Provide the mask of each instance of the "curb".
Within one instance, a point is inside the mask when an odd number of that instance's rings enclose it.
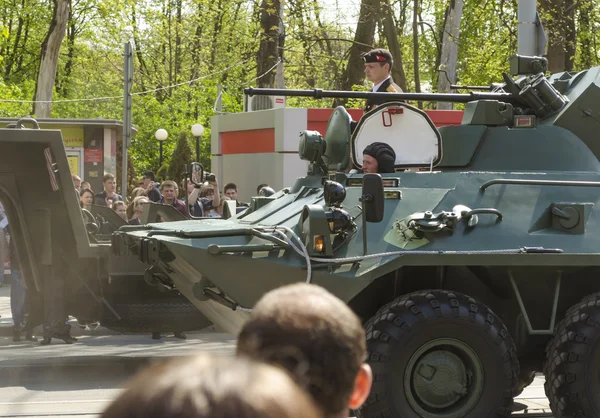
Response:
[[[71,326],[71,334],[73,337],[88,336],[101,336],[124,335],[151,335],[151,333],[126,333],[115,331],[105,327],[101,326],[96,329],[87,330],[80,328],[77,324],[76,320],[70,320],[69,323]],[[13,327],[11,324],[5,323],[0,323],[0,337],[12,337]],[[210,333],[221,332],[213,325],[200,330],[189,332],[206,332]],[[41,325],[34,328],[33,335],[39,338],[43,333]]]
[[[85,329],[81,329],[77,324],[76,320],[72,320],[68,322],[71,326],[71,334],[73,337],[77,337],[85,335],[88,336],[99,336],[116,335],[120,335],[124,333],[114,331],[104,327],[100,326],[98,329],[86,331]],[[13,333],[13,326],[9,324],[4,323],[0,325],[0,337],[12,337]],[[41,325],[34,328],[33,335],[37,337],[41,337],[43,333]]]

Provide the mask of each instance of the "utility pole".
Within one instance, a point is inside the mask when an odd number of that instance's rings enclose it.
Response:
[[[127,42],[124,46],[124,94],[123,117],[123,127],[122,131],[123,135],[122,146],[122,183],[121,192],[123,196],[127,196],[127,189],[128,181],[127,176],[128,172],[128,168],[127,164],[128,160],[128,149],[130,145],[132,126],[132,98],[131,91],[133,79],[133,66],[134,68],[133,54],[131,42]]]

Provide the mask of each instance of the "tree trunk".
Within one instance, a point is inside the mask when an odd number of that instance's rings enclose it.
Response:
[[[219,0],[216,6],[217,14],[214,18],[213,31],[211,46],[211,55],[209,68],[209,72],[212,72],[216,64],[216,59],[218,47],[217,42],[221,38],[222,26],[225,11],[222,5],[222,0]]]
[[[198,4],[196,28],[195,32],[192,39],[192,45],[191,54],[192,60],[190,76],[190,80],[196,79],[200,75],[201,55],[201,43],[203,35],[203,26],[202,22],[199,17],[205,13],[203,3],[199,2]]]
[[[20,12],[18,19],[18,23],[17,30],[15,38],[13,45],[12,54],[6,54],[6,60],[5,79],[9,79],[11,74],[13,65],[15,62],[18,56],[23,55],[18,52],[20,48],[20,42],[23,28],[24,20],[24,16]],[[21,5],[21,10],[25,10],[25,0],[22,0]],[[8,42],[6,49],[8,53]]]
[[[392,79],[400,86],[403,91],[407,91],[406,77],[403,66],[403,62],[401,49],[396,30],[397,25],[395,21],[389,1],[390,0],[383,0],[382,5],[383,23],[385,34],[389,48],[394,60],[392,71]]]
[[[313,0],[312,4],[315,15],[315,19],[318,26],[320,30],[320,37],[324,39],[320,41],[322,47],[327,51],[328,59],[328,64],[331,68],[332,72],[332,77],[333,81],[332,85],[337,87],[338,89],[340,84],[339,69],[338,63],[335,59],[335,54],[332,45],[331,40],[328,35],[327,30],[324,25],[320,16],[319,5],[318,0]]]
[[[69,13],[69,0],[53,0],[54,5],[52,21],[47,35],[42,44],[40,64],[35,92],[35,101],[51,101],[55,82],[60,49],[66,30]],[[34,103],[33,112],[37,118],[50,118],[51,102],[46,103]]]
[[[168,49],[168,85],[174,85],[174,62],[173,57],[174,53],[172,39],[172,9],[171,0],[166,0],[166,7],[165,20],[167,27],[167,40],[166,45]],[[165,90],[165,95],[169,97],[171,94],[171,89]]]
[[[68,85],[68,81],[71,75],[73,66],[75,51],[75,40],[77,32],[75,20],[73,14],[73,6],[70,1],[70,7],[67,30],[67,42],[68,48],[67,57],[67,61],[65,65],[64,76],[60,79],[56,79],[57,90],[62,91],[63,97],[67,97],[69,90],[67,86]]]
[[[419,58],[418,25],[418,18],[419,0],[414,0],[413,5],[413,54],[414,68],[415,90],[417,93],[421,92],[419,69]],[[420,100],[418,103],[418,107],[422,110],[422,103]]]
[[[456,83],[456,72],[458,49],[458,45],[463,7],[463,0],[450,0],[450,3],[446,11],[440,56],[440,62],[438,76],[438,92],[443,93],[451,92],[450,85]],[[452,103],[446,103],[438,102],[437,107],[438,110],[452,110]]]
[[[135,49],[135,53],[138,59],[140,71],[140,76],[138,77],[142,91],[146,91],[145,82],[145,77],[149,74],[142,51],[141,40],[139,35],[139,31],[137,23],[136,8],[135,2],[132,3],[131,19],[134,44]]]
[[[174,79],[177,84],[180,78],[181,67],[182,63],[182,59],[181,32],[183,28],[182,13],[182,0],[176,0],[176,16],[175,39],[175,72]]]
[[[258,87],[265,88],[274,88],[276,71],[274,67],[277,62],[280,55],[278,49],[280,40],[279,25],[279,21],[281,4],[281,0],[262,0],[260,15],[260,44],[257,56],[257,76],[260,77],[257,81]]]
[[[362,56],[372,48],[380,4],[380,0],[362,0],[354,41],[350,48],[349,55],[348,64],[343,73],[341,87],[342,90],[351,90],[354,85],[360,84],[364,77],[364,65]],[[344,105],[348,100],[345,99],[335,99],[334,106]]]
[[[547,55],[549,71],[555,73],[564,71],[568,68],[566,64],[572,65],[572,60],[574,52],[574,41],[576,37],[574,18],[574,0],[540,0],[539,4],[542,14],[542,18],[548,37],[548,50]]]
[[[573,65],[576,49],[576,39],[575,10],[576,9],[575,0],[565,0],[564,4],[565,10],[564,16],[565,20],[565,71],[573,71]]]
[[[28,13],[25,18],[25,27],[23,39],[22,44],[21,51],[23,51],[28,43],[29,37],[29,31],[31,24],[31,20]],[[21,74],[23,69],[23,62],[25,54],[22,52],[18,55],[17,66],[13,73]]]

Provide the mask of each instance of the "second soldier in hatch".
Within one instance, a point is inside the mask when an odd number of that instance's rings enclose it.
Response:
[[[366,78],[373,83],[372,92],[381,92],[396,93],[403,92],[401,88],[393,82],[391,75],[391,71],[393,64],[393,58],[390,52],[384,49],[375,49],[370,51],[363,56]],[[379,98],[375,99],[371,98],[366,101],[365,112],[372,110],[379,105],[392,100]]]

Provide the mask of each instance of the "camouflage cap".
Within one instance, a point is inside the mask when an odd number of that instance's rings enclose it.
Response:
[[[388,50],[384,49],[373,49],[362,56],[365,63],[372,63],[376,62],[383,63],[390,63],[393,59],[392,55]]]

